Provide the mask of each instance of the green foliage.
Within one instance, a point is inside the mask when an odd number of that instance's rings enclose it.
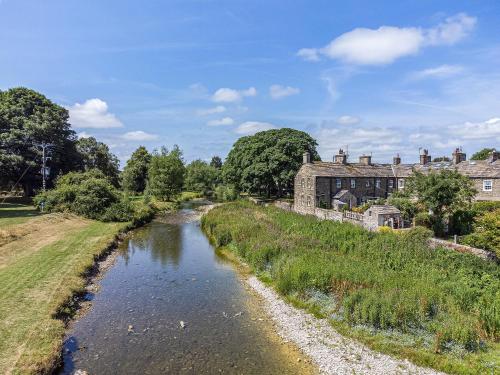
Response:
[[[41,159],[41,149],[37,145],[43,142],[50,144],[50,160],[48,164],[50,168],[49,185],[55,176],[76,169],[80,163],[80,159],[75,147],[76,133],[70,128],[68,111],[64,108],[55,104],[38,92],[25,88],[19,87],[0,92],[0,185],[11,185],[20,177],[27,167],[30,167],[21,182],[26,194],[30,195],[33,189],[41,186],[41,175],[40,171]]]
[[[202,227],[218,246],[226,246],[240,256],[258,272],[264,272],[272,281],[278,291],[286,295],[305,296],[314,291],[330,295],[336,303],[334,310],[326,313],[352,325],[363,324],[382,330],[388,329],[421,336],[423,332],[435,336],[436,348],[432,342],[424,350],[446,352],[450,347],[458,345],[465,351],[477,351],[481,345],[500,339],[500,315],[497,308],[500,285],[500,269],[496,264],[468,255],[443,249],[432,249],[426,244],[432,232],[423,228],[416,228],[406,232],[372,233],[351,224],[317,220],[313,218],[283,211],[273,207],[259,207],[247,202],[237,202],[215,208],[202,218]]]
[[[210,162],[210,166],[220,170],[222,168],[223,164],[222,160],[219,156],[215,155],[216,156],[213,156]]]
[[[398,195],[395,194],[387,199],[387,203],[394,206],[400,210],[402,215],[403,219],[408,221],[412,220],[415,215],[416,215],[418,211],[418,206],[417,208],[416,202],[412,201],[410,198],[397,196]]]
[[[147,189],[149,194],[160,200],[168,201],[181,192],[184,182],[185,168],[182,157],[182,153],[178,146],[175,146],[173,150],[169,152],[166,148],[162,148],[159,152],[154,152],[152,156],[148,171],[149,180]]]
[[[222,202],[236,201],[239,197],[239,193],[233,185],[218,185],[215,189],[214,194],[215,201]]]
[[[404,192],[409,196],[413,196],[418,200],[418,204],[425,208],[425,210],[431,212],[431,224],[434,230],[437,235],[442,235],[444,231],[444,223],[457,211],[469,208],[472,200],[476,193],[473,187],[473,182],[467,177],[462,175],[455,170],[442,170],[438,172],[431,171],[428,175],[417,171],[409,178]]]
[[[207,163],[199,159],[194,161],[187,165],[185,179],[184,183],[187,190],[198,192],[201,192],[205,194],[213,190],[217,181],[219,173],[219,170]]]
[[[268,194],[274,193],[279,196],[284,192],[292,192],[294,178],[302,163],[302,156],[305,151],[310,152],[314,160],[319,160],[319,156],[316,151],[316,141],[305,132],[286,128],[260,132],[253,135],[240,138],[233,146],[222,168],[224,184],[233,184],[239,191],[258,194],[264,192]]]
[[[483,149],[477,152],[472,155],[471,160],[486,160],[493,151],[495,151],[495,148],[483,148]]]
[[[82,164],[82,168],[86,171],[93,169],[98,169],[110,180],[115,187],[119,187],[119,161],[117,157],[110,152],[109,148],[106,144],[99,142],[93,137],[86,138],[81,138],[77,141],[76,148],[81,156]]]
[[[149,164],[151,160],[151,156],[144,146],[141,146],[136,149],[127,162],[122,174],[122,186],[125,191],[139,194],[144,192],[147,182]]]
[[[486,211],[477,217],[473,225],[473,233],[470,234],[462,238],[461,242],[472,246],[488,250],[494,251],[500,259],[500,207],[492,211]]]

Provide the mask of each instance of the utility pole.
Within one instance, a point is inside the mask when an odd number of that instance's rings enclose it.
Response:
[[[49,148],[53,146],[52,144],[47,144],[49,143],[42,142],[42,143],[38,145],[42,150],[42,171],[41,169],[42,175],[42,189],[45,193],[46,187],[46,181],[50,173],[50,169],[46,165],[47,160],[51,160],[51,157],[47,156],[48,154]]]

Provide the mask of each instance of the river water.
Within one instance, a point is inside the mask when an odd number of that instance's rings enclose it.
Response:
[[[165,220],[158,220],[133,232],[120,247],[117,260],[100,281],[100,291],[88,297],[93,300],[89,312],[71,325],[65,341],[61,374],[71,374],[78,370],[85,370],[89,374],[162,374],[166,373],[211,374],[223,373],[236,374],[309,374],[315,371],[290,344],[284,344],[274,332],[270,321],[259,305],[261,301],[245,287],[242,274],[236,270],[235,266],[216,252],[202,232],[194,210],[185,209]]]

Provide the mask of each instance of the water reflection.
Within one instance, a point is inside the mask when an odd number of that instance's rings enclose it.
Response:
[[[95,294],[91,311],[74,325],[68,334],[65,345],[63,374],[71,374],[77,369],[87,370],[89,374],[113,374],[210,373],[279,374],[306,373],[311,369],[286,357],[289,353],[272,332],[270,324],[262,320],[262,311],[255,307],[257,302],[246,292],[232,266],[218,257],[195,221],[184,222],[184,215],[190,213],[185,211],[170,223],[155,222],[135,232],[121,247],[119,259],[102,280],[100,293]]]

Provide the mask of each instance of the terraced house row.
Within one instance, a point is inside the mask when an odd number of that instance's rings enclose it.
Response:
[[[305,153],[303,157],[303,164],[295,177],[294,198],[294,206],[296,211],[304,213],[314,213],[315,208],[335,209],[339,210],[345,206],[351,208],[369,200],[380,198],[386,198],[393,192],[404,189],[406,180],[416,171],[420,171],[424,173],[446,169],[455,169],[460,173],[472,179],[477,191],[476,200],[484,200],[495,201],[500,200],[500,151],[493,151],[487,160],[473,161],[466,160],[466,154],[459,149],[454,150],[451,161],[437,162],[432,162],[428,150],[421,150],[419,163],[413,164],[402,164],[399,155],[393,158],[392,164],[386,164],[372,163],[372,157],[367,155],[359,157],[359,161],[355,163],[348,162],[346,153],[341,149],[331,162],[322,162],[312,161],[310,153]]]

